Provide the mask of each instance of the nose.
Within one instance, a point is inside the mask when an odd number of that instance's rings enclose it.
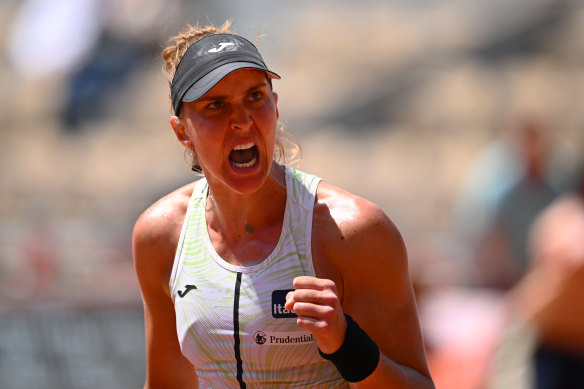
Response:
[[[252,123],[252,119],[249,111],[245,105],[241,104],[235,104],[232,109],[232,114],[230,122],[232,128],[238,130],[244,130],[249,128]]]

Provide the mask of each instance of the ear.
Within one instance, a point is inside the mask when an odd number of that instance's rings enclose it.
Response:
[[[275,92],[271,92],[273,93],[276,109],[276,116],[278,120],[279,118],[279,112],[277,102],[278,104],[278,94]]]
[[[189,149],[193,149],[193,142],[192,140],[186,131],[186,127],[182,119],[174,115],[170,117],[170,124],[177,138],[181,144],[185,147]]]

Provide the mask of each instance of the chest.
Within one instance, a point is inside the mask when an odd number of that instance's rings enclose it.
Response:
[[[263,269],[250,273],[236,272],[215,266],[197,266],[197,270],[181,272],[175,303],[177,330],[183,353],[198,369],[212,371],[225,364],[237,363],[238,354],[243,361],[254,361],[254,367],[260,370],[272,369],[275,365],[281,369],[318,361],[317,346],[313,335],[297,326],[294,312],[286,310],[284,306],[287,293],[293,288],[292,281],[295,277],[302,275],[312,275],[310,269],[305,268],[296,253],[289,253]]]

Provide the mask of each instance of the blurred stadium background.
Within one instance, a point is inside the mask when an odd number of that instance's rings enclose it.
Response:
[[[60,388],[138,388],[144,383],[145,365],[141,300],[131,261],[131,231],[137,216],[158,197],[192,179],[168,122],[169,103],[159,55],[167,39],[185,23],[219,24],[232,19],[235,31],[253,40],[262,34],[258,44],[268,64],[283,76],[276,84],[281,119],[304,147],[301,168],[380,204],[400,228],[406,240],[430,362],[439,388],[494,388],[506,379],[529,385],[531,371],[524,354],[493,362],[504,321],[501,288],[487,288],[476,276],[474,245],[489,226],[501,195],[520,178],[523,167],[519,152],[512,148],[526,122],[540,129],[546,144],[545,177],[558,194],[570,189],[579,170],[584,143],[584,3],[578,0],[460,0],[276,2],[253,0],[244,2],[157,0],[1,0],[0,13],[0,389]]]

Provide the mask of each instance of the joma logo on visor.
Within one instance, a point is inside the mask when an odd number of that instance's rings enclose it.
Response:
[[[232,42],[223,42],[219,44],[219,47],[217,47],[213,48],[208,51],[210,53],[216,53],[220,52],[229,46],[233,46],[236,44]]]

